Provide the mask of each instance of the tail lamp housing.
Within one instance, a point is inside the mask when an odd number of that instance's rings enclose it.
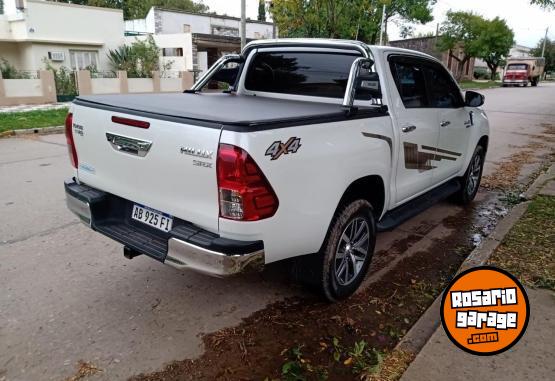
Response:
[[[277,196],[260,168],[248,153],[241,148],[227,144],[219,144],[217,163],[216,162],[220,211],[220,217],[228,219],[246,221],[255,221],[271,217],[276,213],[279,203]]]
[[[78,168],[78,158],[74,141],[72,128],[73,126],[73,117],[72,113],[68,113],[66,117],[65,124],[65,134],[67,145],[69,155],[71,164],[74,168]]]

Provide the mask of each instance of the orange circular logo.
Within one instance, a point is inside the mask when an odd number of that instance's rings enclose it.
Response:
[[[455,277],[443,294],[441,306],[441,319],[444,330],[453,343],[467,352],[478,355],[492,355],[500,353],[508,349],[518,342],[524,333],[528,323],[530,311],[528,297],[522,285],[514,276],[503,270],[488,266],[483,266],[464,271]]]

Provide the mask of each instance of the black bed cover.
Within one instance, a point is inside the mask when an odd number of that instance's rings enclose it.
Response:
[[[261,127],[269,125],[298,123],[297,124],[332,121],[356,117],[361,118],[387,115],[379,106],[360,108],[356,114],[348,115],[340,104],[334,104],[299,101],[223,93],[155,93],[153,94],[133,94],[80,96],[73,102],[79,105],[138,115],[160,119],[196,121],[230,126]]]

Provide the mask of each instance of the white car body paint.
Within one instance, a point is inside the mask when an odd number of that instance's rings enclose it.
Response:
[[[75,135],[74,140],[82,168],[75,171],[75,177],[81,182],[98,189],[170,214],[225,238],[248,241],[263,240],[266,263],[317,252],[321,247],[341,197],[352,182],[367,176],[378,176],[383,180],[385,200],[381,215],[455,177],[463,175],[480,138],[489,135],[488,119],[481,108],[441,109],[405,109],[399,95],[387,60],[390,54],[413,56],[436,60],[422,53],[394,48],[369,46],[368,50],[375,62],[375,70],[379,75],[383,98],[381,102],[389,108],[389,115],[336,122],[318,123],[246,132],[193,125],[132,115],[133,119],[151,122],[148,130],[132,129],[132,138],[153,142],[147,158],[137,158],[114,150],[106,140],[105,132],[128,135],[131,129],[111,122],[110,116],[131,117],[124,113],[73,105],[74,123],[85,126],[83,136]],[[247,151],[264,173],[279,199],[279,208],[273,217],[251,222],[236,221],[219,217],[219,208],[215,160],[219,143],[235,145]],[[437,168],[423,172],[405,167],[403,147],[404,141],[459,152],[460,156],[447,168],[442,166],[446,161],[435,162]],[[319,46],[312,46],[315,40],[303,40],[307,48],[289,48],[283,40],[259,42],[258,50],[286,51],[296,49],[317,51],[334,49],[342,41],[317,40]],[[291,99],[301,102],[323,102],[341,104],[342,99],[255,92],[245,89],[243,74],[237,89],[237,95]],[[284,155],[274,161],[264,153],[274,141],[286,141],[292,137],[301,138],[301,146],[296,153]],[[200,147],[213,153],[212,168],[189,165],[192,158],[179,153],[182,146]],[[442,118],[451,118],[451,125],[442,129],[438,126]],[[473,111],[473,126],[463,125]],[[417,129],[403,134],[402,129],[413,124]],[[246,71],[256,48],[246,59]],[[353,47],[346,42],[342,49]],[[364,101],[356,101],[355,105],[364,105]]]

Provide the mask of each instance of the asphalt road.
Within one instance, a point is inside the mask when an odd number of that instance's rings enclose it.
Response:
[[[93,379],[120,380],[141,372],[156,370],[171,360],[195,357],[202,353],[201,334],[239,323],[241,319],[275,301],[287,296],[301,295],[306,291],[289,285],[277,265],[260,275],[223,280],[175,270],[141,255],[130,262],[122,256],[122,246],[87,229],[65,207],[63,181],[71,173],[64,136],[59,135],[0,140],[0,291],[0,380],[61,380],[73,374],[79,360],[91,361],[104,370]],[[496,165],[538,138],[546,128],[541,123],[555,124],[555,84],[543,84],[537,88],[502,88],[483,91],[492,130],[486,173],[494,171]],[[379,236],[378,251],[390,254],[403,254],[394,244],[409,235],[419,234],[420,241],[407,250],[425,250],[436,240],[450,233],[441,223],[443,219],[458,212],[458,207],[443,202],[393,231]],[[373,267],[382,269],[370,275],[369,280],[381,276],[385,269],[395,267],[396,261],[377,255]],[[416,231],[423,221],[429,226],[425,233]],[[535,153],[540,156],[547,152],[538,148]]]

